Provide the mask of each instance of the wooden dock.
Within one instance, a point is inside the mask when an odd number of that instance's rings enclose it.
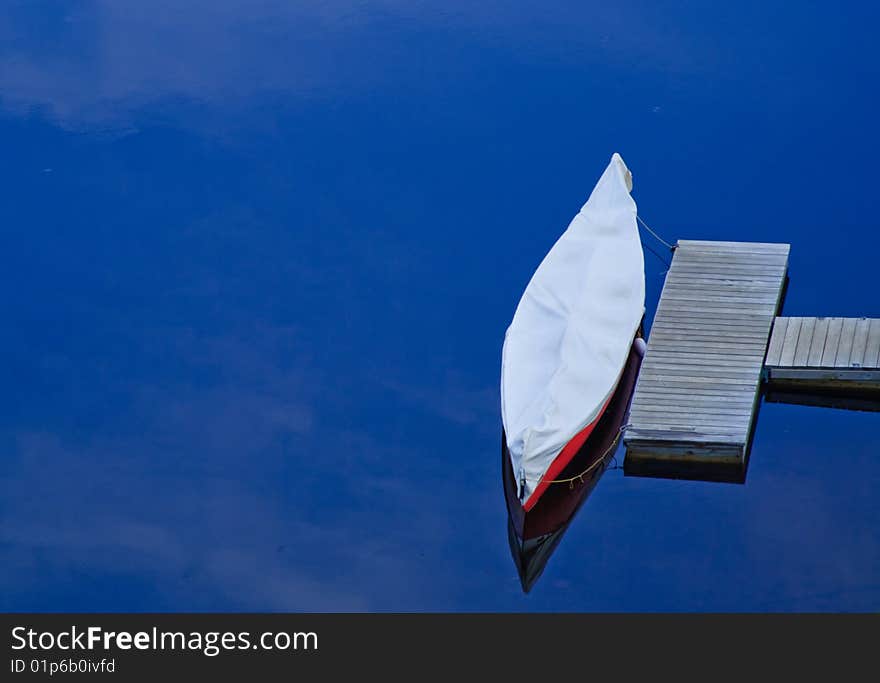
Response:
[[[725,481],[743,481],[760,394],[763,367],[770,332],[781,303],[787,272],[789,249],[788,244],[680,240],[677,245],[656,312],[634,396],[628,428],[623,437],[626,448],[625,473],[631,475],[705,479]]]
[[[764,377],[767,387],[766,399],[770,401],[866,410],[880,410],[880,319],[828,317],[776,317],[765,362]]]

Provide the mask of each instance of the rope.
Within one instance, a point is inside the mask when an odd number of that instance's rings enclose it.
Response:
[[[629,425],[622,425],[613,441],[600,457],[583,471],[576,475],[568,478],[547,480],[543,478],[539,480],[538,484],[544,483],[551,484],[568,483],[572,489],[575,482],[579,481],[583,484],[583,477],[591,472],[603,463],[608,454],[615,450],[623,433]]]
[[[644,247],[666,266],[668,271],[671,266],[671,262],[659,254],[657,251],[647,244],[644,244]]]
[[[637,215],[637,219],[646,230],[654,237],[660,242],[672,251],[674,251],[675,247],[664,239],[649,227],[641,217]]]

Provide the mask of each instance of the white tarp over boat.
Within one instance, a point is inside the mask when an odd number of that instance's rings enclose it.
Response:
[[[643,254],[636,222],[636,204],[631,196],[632,176],[621,157],[615,153],[589,198],[536,270],[522,297],[506,334],[502,351],[501,394],[502,420],[516,480],[525,477],[526,486],[522,501],[527,501],[563,447],[576,435],[595,420],[614,391],[644,312],[645,291]]]

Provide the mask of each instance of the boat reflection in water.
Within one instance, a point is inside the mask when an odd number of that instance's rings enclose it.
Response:
[[[528,593],[538,579],[577,511],[583,504],[598,482],[616,452],[622,427],[626,424],[629,407],[645,347],[640,331],[635,339],[616,389],[603,414],[585,443],[555,480],[563,480],[574,477],[570,483],[555,483],[550,485],[535,505],[526,513],[518,497],[518,486],[514,477],[505,437],[502,432],[502,461],[504,489],[508,512],[508,536],[511,552],[520,577],[523,591]]]

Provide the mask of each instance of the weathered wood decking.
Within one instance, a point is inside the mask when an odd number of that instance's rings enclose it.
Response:
[[[766,357],[764,373],[767,384],[767,399],[771,401],[870,410],[879,410],[878,397],[880,393],[880,319],[828,317],[776,317]]]
[[[679,240],[656,312],[633,400],[629,426],[623,437],[626,448],[625,470],[627,474],[742,481],[759,397],[762,371],[770,331],[781,302],[787,270],[789,245],[785,244]]]

